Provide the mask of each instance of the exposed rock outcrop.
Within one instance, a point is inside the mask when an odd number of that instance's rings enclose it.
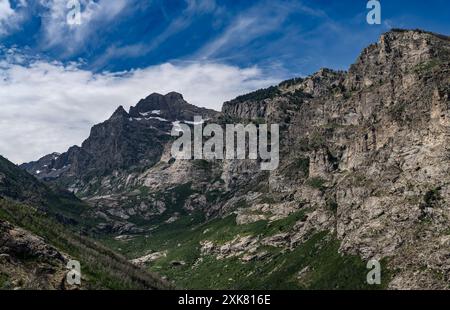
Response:
[[[66,266],[67,258],[52,246],[46,244],[44,240],[22,229],[13,226],[6,222],[0,220],[0,275],[3,280],[0,284],[0,288],[7,289],[61,289],[65,287],[66,273],[67,273]]]

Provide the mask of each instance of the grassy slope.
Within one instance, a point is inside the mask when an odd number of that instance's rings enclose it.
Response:
[[[47,216],[43,213],[29,206],[17,203],[4,199],[0,199],[0,218],[44,238],[46,242],[54,246],[59,250],[67,254],[72,258],[81,261],[83,278],[86,278],[83,288],[96,289],[159,289],[170,288],[167,284],[156,276],[132,265],[126,259],[107,248],[83,236],[77,234]]]
[[[75,224],[86,220],[81,220],[81,214],[86,210],[87,206],[71,193],[60,189],[51,187],[39,181],[34,177],[7,160],[0,155],[0,197],[5,197],[39,207],[43,211],[54,217],[57,217],[59,221]]]
[[[49,186],[41,182],[6,159],[0,156],[0,218],[45,239],[46,242],[67,254],[72,258],[80,261],[82,268],[83,277],[87,280],[84,287],[92,289],[162,289],[170,287],[158,277],[131,264],[126,259],[107,248],[83,236],[79,232],[95,225],[81,216],[88,206],[82,202],[72,194]],[[4,278],[0,278],[0,282],[6,282]]]
[[[193,289],[367,289],[384,288],[388,282],[389,275],[385,274],[383,278],[383,285],[376,287],[370,287],[365,283],[367,271],[365,264],[358,256],[344,256],[338,253],[339,243],[335,237],[325,232],[317,233],[306,242],[292,251],[283,251],[274,247],[263,247],[270,255],[268,259],[253,261],[249,263],[242,263],[238,258],[219,260],[211,256],[205,256],[202,261],[197,261],[200,257],[200,240],[210,240],[220,244],[233,239],[237,235],[259,235],[268,236],[290,229],[297,220],[303,216],[301,211],[285,219],[270,223],[262,221],[246,225],[236,225],[234,215],[201,224],[201,217],[197,215],[184,216],[177,222],[160,226],[148,236],[137,236],[131,241],[119,241],[109,238],[103,240],[108,246],[114,248],[130,258],[135,258],[153,252],[166,250],[168,255],[150,264],[149,269],[165,275],[179,287]],[[183,261],[187,264],[183,266],[172,266],[172,261]],[[298,273],[306,268],[307,271],[301,279],[297,279]]]

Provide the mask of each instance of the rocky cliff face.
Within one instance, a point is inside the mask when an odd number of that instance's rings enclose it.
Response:
[[[0,289],[64,289],[67,285],[65,283],[67,270],[66,269],[67,258],[50,245],[46,244],[44,240],[22,229],[13,226],[6,222],[0,220]]]
[[[269,177],[270,192],[281,193],[296,198],[314,209],[306,223],[298,223],[298,231],[287,238],[293,243],[304,240],[306,231],[317,229],[332,229],[342,241],[340,251],[357,254],[365,259],[390,257],[399,271],[390,284],[392,288],[414,288],[429,287],[448,288],[448,271],[449,207],[449,169],[450,107],[449,38],[418,31],[393,31],[382,36],[379,42],[367,48],[347,73],[322,70],[309,78],[284,82],[264,101],[247,99],[225,104],[224,112],[239,117],[280,119],[279,110],[270,107],[283,105],[287,96],[301,91],[300,104],[288,106],[283,114],[291,119],[284,134],[286,151],[282,158],[283,166]]]
[[[93,127],[89,136],[81,146],[73,146],[65,153],[48,155],[35,162],[25,164],[21,167],[40,179],[52,181],[56,179],[61,180],[74,191],[86,190],[86,184],[94,178],[99,177],[126,170],[141,170],[152,166],[160,160],[164,147],[170,141],[170,132],[174,124],[178,122],[193,122],[195,114],[207,119],[215,116],[217,112],[210,110],[196,107],[187,103],[180,94],[172,92],[166,95],[152,94],[141,101],[127,113],[123,107],[119,107],[108,120]]]
[[[314,239],[318,233],[327,232],[339,241],[338,251],[343,255],[356,255],[365,261],[374,258],[384,261],[392,276],[386,285],[390,288],[449,288],[450,244],[450,170],[450,37],[420,31],[394,30],[383,35],[378,42],[366,48],[347,73],[324,69],[309,77],[290,80],[273,87],[242,96],[224,104],[222,114],[197,109],[185,103],[179,94],[152,95],[127,112],[120,108],[110,120],[93,128],[90,138],[82,146],[66,153],[64,163],[57,163],[56,169],[66,166],[66,170],[55,180],[76,191],[94,207],[89,216],[102,220],[97,229],[117,234],[143,234],[148,237],[162,227],[170,227],[199,212],[210,219],[235,217],[236,231],[246,231],[246,236],[236,234],[224,244],[210,237],[207,229],[195,246],[202,248],[198,258],[190,268],[198,268],[207,257],[214,256],[223,259],[238,258],[246,264],[255,260],[269,262],[274,259],[261,249],[269,247],[292,253]],[[182,161],[171,159],[169,152],[171,141],[165,134],[174,121],[186,120],[197,113],[218,122],[267,122],[280,124],[281,163],[279,169],[270,173],[261,171],[255,161]],[[311,275],[312,264],[301,268],[295,281],[303,281],[306,273]],[[29,164],[24,167],[39,177],[45,177],[39,165]],[[262,233],[243,229],[259,223],[268,225]],[[162,247],[156,250],[170,256],[171,249]],[[280,222],[287,223],[277,231],[270,228]]]

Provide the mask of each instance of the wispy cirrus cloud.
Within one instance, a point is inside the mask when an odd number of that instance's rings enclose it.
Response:
[[[252,40],[264,34],[278,30],[278,28],[289,15],[291,7],[274,2],[265,2],[262,4],[258,4],[252,7],[248,10],[236,16],[220,35],[210,42],[206,44],[198,53],[197,56],[201,58],[206,59],[216,56],[221,53],[234,49],[238,46],[241,46],[247,44]]]
[[[293,48],[297,49],[300,47],[292,43],[304,32],[301,25],[292,22],[293,17],[296,18],[305,17],[324,21],[330,19],[325,12],[319,9],[310,7],[304,4],[303,1],[260,1],[246,10],[241,12],[234,17],[230,21],[223,31],[218,34],[215,38],[204,44],[191,58],[196,59],[216,61],[230,61],[245,62],[247,58],[250,54],[264,60],[260,64],[268,67],[268,69],[281,73],[287,71],[282,63],[295,54]],[[304,62],[306,58],[295,60],[296,64]]]
[[[157,37],[153,39],[150,45],[148,46],[147,51],[152,50],[156,48],[162,43],[173,35],[176,34],[190,26],[195,17],[204,14],[209,14],[213,13],[217,9],[217,5],[215,0],[186,0],[187,6],[181,13],[178,17],[171,21],[164,31],[160,33]]]
[[[125,57],[133,58],[145,55],[155,50],[173,36],[178,34],[192,25],[196,18],[203,15],[215,15],[221,13],[221,8],[217,4],[215,0],[185,0],[186,7],[176,16],[172,18],[168,17],[163,5],[159,3],[162,13],[168,22],[164,29],[154,37],[149,38],[145,38],[139,43],[124,45],[120,45],[114,44],[107,48],[105,52],[94,62],[93,67],[101,67],[110,61],[118,58]]]
[[[76,52],[81,48],[86,47],[86,42],[96,37],[96,32],[98,28],[107,25],[120,15],[128,11],[133,9],[135,0],[100,0],[96,1],[90,0],[79,0],[81,5],[81,25],[70,25],[67,21],[67,16],[70,11],[67,6],[67,0],[40,0],[40,5],[46,9],[40,11],[42,22],[42,45],[46,48],[62,48],[65,55],[70,55]]]

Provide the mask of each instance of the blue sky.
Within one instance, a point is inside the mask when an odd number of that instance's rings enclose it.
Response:
[[[225,63],[245,67],[256,65],[275,74],[290,76],[310,74],[322,67],[345,69],[351,64],[363,47],[376,40],[379,34],[393,27],[410,28],[420,28],[448,34],[450,23],[449,3],[445,0],[415,1],[398,0],[381,1],[383,25],[370,26],[366,22],[366,1],[344,0],[275,1],[261,0],[155,0],[151,1],[127,0],[81,1],[82,12],[90,6],[94,12],[82,19],[82,25],[71,28],[61,22],[51,8],[53,2],[64,2],[68,1],[30,1],[26,7],[19,8],[22,1],[10,0],[11,6],[27,12],[22,22],[1,39],[4,45],[30,48],[30,52],[63,61],[76,61],[83,58],[85,68],[95,71],[107,70],[112,71],[128,70],[168,62],[190,62],[205,61]]]
[[[356,58],[363,48],[377,40],[380,34],[392,28],[418,28],[450,35],[449,0],[410,1],[402,0],[381,0],[382,25],[367,25],[367,0],[110,0],[81,0],[81,25],[67,25],[68,0],[0,0],[0,100],[3,112],[0,121],[0,153],[17,162],[29,160],[54,151],[62,151],[86,138],[92,125],[106,119],[119,104],[128,107],[152,92],[180,91],[190,103],[219,110],[223,102],[243,93],[274,84],[284,79],[312,74],[322,67],[345,70]]]

